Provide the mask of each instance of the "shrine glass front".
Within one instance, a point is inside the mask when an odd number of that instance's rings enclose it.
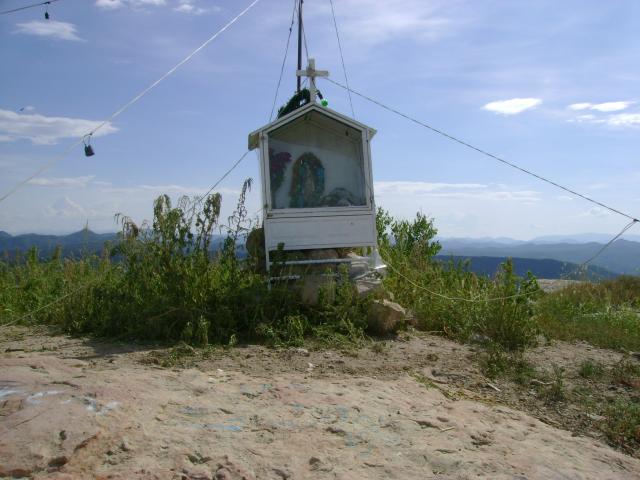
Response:
[[[268,139],[269,157],[269,177],[272,209],[340,207],[361,207],[367,205],[362,132],[339,121],[317,112],[310,112],[269,133]]]

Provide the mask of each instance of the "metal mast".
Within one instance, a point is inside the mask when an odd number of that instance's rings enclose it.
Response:
[[[302,24],[303,20],[302,11],[303,0],[299,0],[298,9],[298,54],[297,69],[298,71],[302,70],[302,28],[303,28]],[[297,92],[299,93],[301,90],[301,78],[299,75],[297,78]]]

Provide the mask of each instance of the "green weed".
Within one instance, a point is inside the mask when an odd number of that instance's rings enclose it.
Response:
[[[604,366],[599,362],[588,359],[581,362],[578,371],[579,376],[586,379],[599,378],[603,376],[605,372]]]
[[[605,410],[604,415],[606,419],[603,429],[609,441],[616,446],[622,447],[631,452],[636,452],[640,445],[640,402],[618,399]]]
[[[636,382],[640,387],[640,366],[638,363],[627,358],[624,358],[611,367],[610,373],[612,381],[615,383],[627,386],[635,386]]]
[[[507,377],[519,385],[528,385],[531,379],[536,377],[537,373],[535,369],[523,356],[521,352],[506,352],[500,344],[492,343],[487,346],[485,353],[481,356],[480,365],[483,374],[489,378]]]
[[[535,307],[535,317],[543,332],[550,337],[562,340],[583,340],[600,347],[613,349],[640,350],[640,277],[620,277],[616,279],[600,283],[585,283],[569,287],[547,295],[538,301]]]
[[[509,356],[499,344],[490,344],[485,354],[481,359],[480,364],[483,374],[492,379],[505,375],[510,370],[511,364],[511,360]]]
[[[564,369],[554,364],[550,385],[545,386],[542,391],[542,396],[548,404],[558,403],[566,399],[566,394],[564,384]]]

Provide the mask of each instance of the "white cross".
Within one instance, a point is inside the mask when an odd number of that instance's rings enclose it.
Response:
[[[329,72],[325,70],[315,70],[315,59],[309,57],[308,61],[308,65],[306,70],[297,70],[296,75],[301,77],[304,76],[309,77],[310,81],[310,102],[315,104],[317,92],[315,81],[316,77],[329,77]]]

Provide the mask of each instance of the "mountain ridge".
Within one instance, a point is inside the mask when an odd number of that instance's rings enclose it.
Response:
[[[440,256],[450,256],[471,258],[484,265],[489,260],[477,260],[481,258],[517,258],[521,260],[550,260],[578,265],[595,255],[602,247],[604,243],[594,241],[575,243],[580,238],[589,239],[599,236],[610,239],[609,235],[599,234],[582,234],[571,237],[560,236],[568,242],[551,243],[556,236],[538,237],[538,242],[517,240],[506,237],[458,238],[437,238],[442,246]],[[101,253],[104,248],[104,243],[118,239],[118,233],[96,233],[90,230],[82,230],[65,235],[23,234],[14,236],[0,230],[0,252],[6,255],[36,247],[43,258],[50,256],[58,246],[62,247],[64,256],[71,257],[85,253]],[[616,241],[594,260],[591,265],[605,269],[604,276],[611,274],[640,274],[640,242],[631,239],[639,236],[627,236]]]
[[[604,244],[595,242],[583,243],[538,243],[508,244],[482,242],[477,244],[467,240],[460,241],[443,239],[441,243],[442,247],[440,254],[470,257],[512,257],[534,259],[546,259],[555,260],[577,264],[581,264],[596,255],[602,248]],[[640,242],[618,239],[592,261],[592,265],[598,266],[617,274],[627,274],[636,275],[640,274]]]

